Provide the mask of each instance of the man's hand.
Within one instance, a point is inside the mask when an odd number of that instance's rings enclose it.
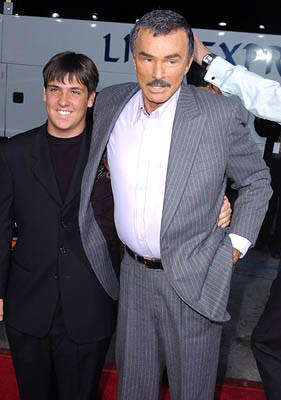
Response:
[[[222,205],[218,221],[218,226],[222,228],[227,228],[225,227],[229,226],[232,212],[231,206],[229,201],[228,200],[227,196],[224,196],[224,200]]]
[[[241,254],[241,252],[235,248],[233,248],[233,264],[234,266],[237,262]]]
[[[200,65],[202,65],[202,60],[205,55],[211,53],[211,52],[201,41],[195,33],[194,36],[194,54],[193,52],[194,61],[198,63]]]
[[[0,299],[0,322],[3,321],[4,312],[3,299]]]

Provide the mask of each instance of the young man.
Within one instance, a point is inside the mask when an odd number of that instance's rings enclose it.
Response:
[[[126,244],[126,250],[121,267],[120,290],[116,350],[116,356],[119,378],[118,397],[123,400],[153,400],[158,398],[159,384],[164,366],[167,370],[172,400],[207,400],[213,398],[222,324],[229,317],[226,311],[233,264],[256,238],[265,213],[270,195],[269,173],[245,126],[240,102],[182,84],[192,61],[193,47],[193,34],[185,19],[173,11],[159,10],[147,14],[137,22],[131,34],[131,49],[139,85],[134,83],[114,86],[106,89],[99,94],[95,108],[94,121],[94,135],[92,139],[89,160],[83,177],[79,218],[82,241],[88,257],[93,266],[96,255],[91,246],[96,230],[90,206],[90,195],[99,161],[107,144],[108,156],[115,207],[115,222],[120,239]],[[227,177],[231,178],[239,194],[237,198],[229,231],[217,227],[217,220],[225,190]],[[110,268],[104,269],[96,266],[96,274],[105,280],[112,272]],[[112,279],[107,287],[112,294],[118,289]]]
[[[85,55],[67,52],[55,55],[43,69],[44,85],[43,96],[48,116],[47,124],[11,138],[1,146],[0,179],[0,299],[4,299],[4,318],[19,388],[21,400],[92,400],[96,398],[100,375],[116,320],[116,303],[106,292],[98,280],[84,253],[80,237],[78,222],[81,180],[87,160],[91,136],[92,124],[86,121],[87,111],[93,106],[99,77],[95,64]],[[110,183],[104,166],[100,165],[91,196],[91,206],[98,224],[98,232],[95,238],[95,244],[99,249],[100,259],[104,258],[118,275],[120,248],[113,221],[113,203]],[[14,250],[10,253],[10,247],[14,223],[18,227],[18,239]]]

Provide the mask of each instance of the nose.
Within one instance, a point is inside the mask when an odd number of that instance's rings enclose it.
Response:
[[[68,105],[69,102],[68,93],[63,91],[60,93],[59,100],[58,98],[59,105],[64,106]]]
[[[159,79],[157,80],[164,79],[165,75],[165,69],[162,63],[162,62],[158,61],[160,62],[155,62],[153,66],[153,79]]]

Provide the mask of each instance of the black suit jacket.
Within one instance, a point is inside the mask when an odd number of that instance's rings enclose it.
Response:
[[[281,129],[280,124],[277,123],[273,121],[261,119],[256,117],[254,122],[254,126],[257,133],[262,137],[267,137],[264,152],[264,159],[268,166],[269,164],[270,166],[270,161],[274,158],[273,155],[273,151],[274,143],[277,142],[281,134]]]
[[[39,337],[45,336],[49,331],[57,302],[61,300],[66,328],[71,338],[78,343],[84,343],[110,336],[115,328],[116,316],[116,302],[109,297],[98,280],[85,255],[81,242],[78,221],[81,182],[84,168],[87,161],[91,128],[84,134],[76,166],[65,201],[62,202],[51,161],[46,133],[46,125],[13,137],[1,146],[0,177],[0,298],[4,298],[4,316],[6,323],[23,332]],[[107,231],[103,229],[103,217],[112,222],[113,214],[113,203],[110,182],[97,181],[94,186],[93,197],[94,212],[105,236]],[[119,265],[119,244],[117,235],[109,235],[111,243],[100,242],[100,252],[107,251],[106,246],[110,248],[114,267],[117,272]],[[18,239],[14,250],[10,252],[10,244],[15,221],[18,229]]]

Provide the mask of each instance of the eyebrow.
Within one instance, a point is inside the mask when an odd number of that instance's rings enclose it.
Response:
[[[165,59],[180,58],[182,57],[177,53],[173,53],[173,54],[168,55],[164,57]],[[139,55],[147,57],[153,58],[154,56],[150,54],[143,51],[139,52]]]
[[[177,53],[172,54],[164,57],[167,59],[174,58],[181,58],[181,56]]]
[[[75,86],[72,86],[68,88],[72,90],[75,89],[73,90],[78,90],[82,91],[85,89],[80,87]],[[47,87],[55,88],[59,88],[62,87],[62,86],[54,84],[48,84]]]

